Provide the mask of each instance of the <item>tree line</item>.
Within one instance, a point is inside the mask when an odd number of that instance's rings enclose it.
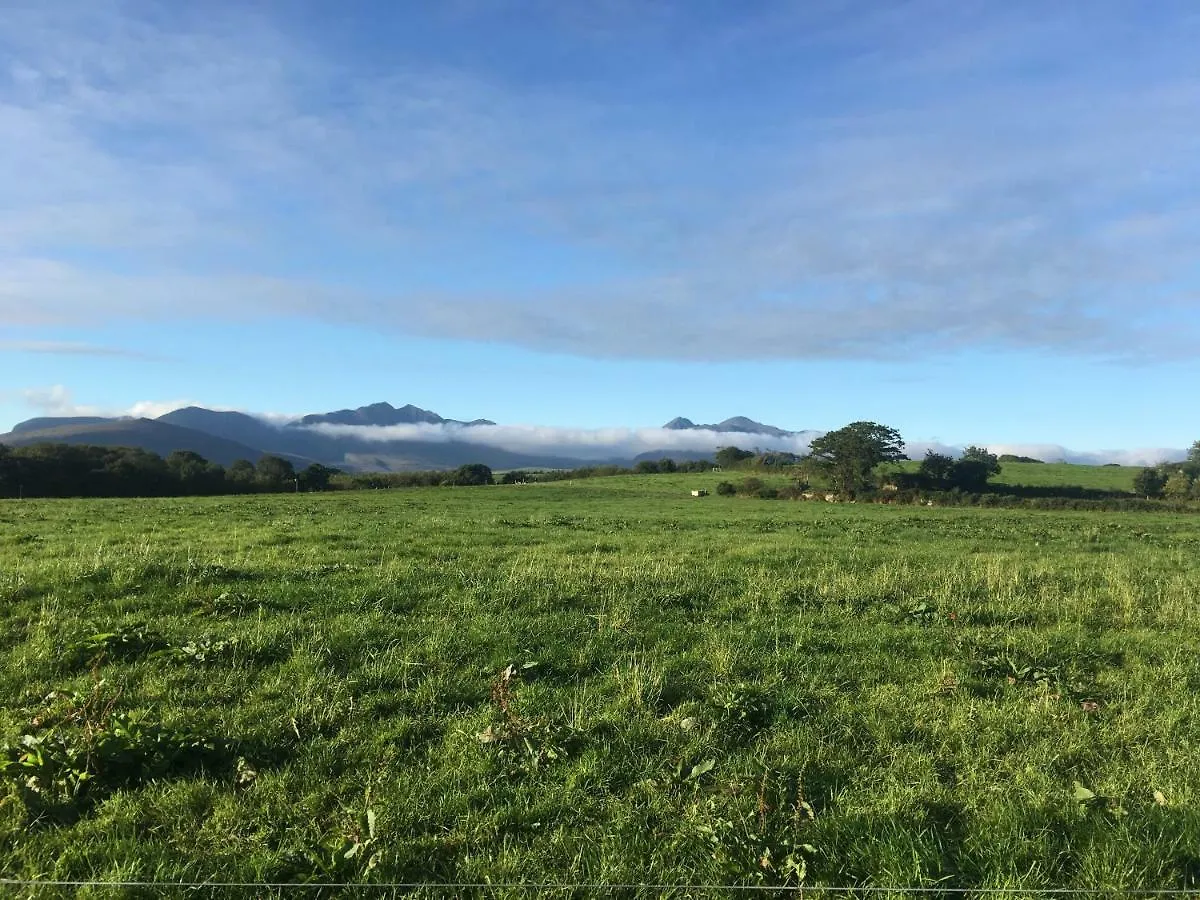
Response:
[[[1157,466],[1144,468],[1134,477],[1134,492],[1149,499],[1163,499],[1179,501],[1193,499],[1200,499],[1200,440],[1192,444],[1184,461],[1175,463],[1163,463]]]
[[[346,474],[316,462],[298,472],[290,459],[267,454],[254,463],[241,459],[226,467],[213,463],[194,451],[176,450],[165,458],[144,449],[46,443],[12,449],[0,444],[0,497],[64,497],[207,495],[450,485],[465,486],[492,484],[496,480],[491,468],[476,462],[451,471]],[[838,491],[851,497],[869,488],[872,471],[881,463],[903,459],[901,435],[894,429],[871,422],[857,422],[813,440],[808,457],[777,450],[759,454],[733,447],[722,447],[715,453],[716,466],[731,468],[748,463],[765,468],[792,467],[823,472]],[[666,457],[659,460],[640,460],[631,468],[614,465],[596,465],[567,470],[507,472],[500,478],[503,483],[579,479],[612,475],[705,472],[715,467],[710,459],[679,461]],[[917,476],[923,486],[977,485],[999,468],[995,457],[975,447],[958,461],[934,454],[927,458]]]
[[[60,444],[38,444],[25,447],[9,447],[0,443],[0,497],[70,497],[206,495],[325,490],[339,470],[315,463],[297,471],[292,462],[279,456],[264,455],[256,462],[237,460],[227,467],[213,463],[191,450],[174,451],[165,458],[144,449]]]
[[[195,451],[174,451],[164,458],[156,453],[138,448],[45,443],[21,447],[0,446],[0,498],[131,497],[241,494],[438,486],[470,486],[581,479],[611,475],[708,471],[714,466],[710,460],[676,462],[668,458],[655,461],[641,461],[633,467],[598,465],[565,470],[507,472],[497,478],[489,466],[479,463],[465,464],[451,471],[435,470],[399,472],[346,473],[317,462],[298,470],[288,458],[266,454],[255,463],[240,459],[226,467],[209,461]]]
[[[1067,500],[1083,504],[1103,504],[1130,500],[1129,493],[1063,485],[1053,486],[993,485],[989,483],[1006,462],[1041,462],[1029,457],[993,454],[984,448],[969,445],[958,458],[928,450],[915,472],[879,471],[879,465],[907,460],[898,430],[873,422],[856,422],[826,434],[811,443],[809,456],[774,461],[771,454],[755,454],[732,446],[719,449],[715,458],[722,469],[768,468],[772,462],[788,466],[798,475],[794,486],[778,490],[763,486],[757,479],[748,479],[737,485],[727,481],[718,486],[719,493],[764,497],[805,495],[811,479],[818,479],[843,498],[874,497],[893,500],[935,496],[942,503],[982,502],[986,505],[1023,504],[1037,506]],[[1200,499],[1200,440],[1192,445],[1185,461],[1144,468],[1134,479],[1134,493],[1147,500],[1186,501]]]
[[[513,470],[505,472],[497,478],[487,466],[480,464],[468,464],[450,472],[438,470],[395,472],[369,472],[342,475],[333,480],[332,486],[350,489],[372,489],[432,486],[461,486],[498,483],[507,485],[540,482],[551,482],[623,475],[706,472],[712,470],[714,463],[710,460],[675,461],[669,458],[658,460],[643,460],[630,467],[608,464],[583,466],[572,469],[534,470]]]
[[[808,456],[800,457],[790,454],[774,454],[790,457],[776,464],[794,465],[801,476],[796,489],[805,489],[809,478],[820,477],[839,494],[851,498],[886,487],[895,490],[918,490],[979,492],[985,490],[989,479],[1001,471],[999,457],[980,447],[970,446],[957,459],[930,450],[915,473],[891,472],[876,474],[880,465],[909,459],[904,452],[904,442],[898,430],[875,422],[859,421],[825,434],[811,442]],[[718,450],[717,459],[724,469],[749,463],[754,454],[731,447]],[[761,493],[757,485],[753,489],[729,490],[725,493]]]

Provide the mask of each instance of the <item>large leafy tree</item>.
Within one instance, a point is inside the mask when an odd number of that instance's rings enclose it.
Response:
[[[254,464],[244,459],[240,459],[233,462],[226,472],[226,480],[237,489],[243,491],[251,490],[254,484],[256,473]]]
[[[296,476],[293,464],[289,461],[281,457],[269,454],[261,457],[255,466],[256,482],[270,490],[278,490],[289,484],[294,483]]]
[[[165,462],[168,471],[184,490],[189,492],[201,489],[209,474],[209,463],[204,457],[194,451],[186,450],[175,450],[166,457]]]
[[[1168,498],[1176,500],[1186,499],[1191,495],[1192,479],[1183,469],[1176,469],[1170,473],[1163,484],[1162,493]]]
[[[751,458],[754,456],[753,452],[748,450],[743,450],[734,446],[726,446],[718,449],[715,455],[715,460],[717,465],[723,468],[733,468],[742,462]]]
[[[1183,470],[1194,478],[1200,478],[1200,440],[1193,443],[1187,452],[1187,456],[1182,466]]]
[[[1149,499],[1161,496],[1166,482],[1166,476],[1157,468],[1148,467],[1143,469],[1134,476],[1134,492]]]
[[[16,460],[12,455],[8,447],[4,444],[0,444],[0,496],[5,496],[9,483],[16,483]]]
[[[955,486],[967,491],[981,491],[986,489],[988,479],[1000,472],[1001,468],[998,457],[981,447],[969,446],[963,452],[960,458],[954,463],[951,475],[951,481]]]
[[[341,470],[318,463],[314,463],[298,473],[299,489],[309,491],[324,491],[328,489],[333,476],[341,474]]]
[[[495,483],[492,471],[488,466],[478,463],[463,465],[448,475],[444,482],[448,485],[459,486],[466,486],[489,485]]]
[[[861,421],[852,423],[838,430],[829,432],[811,443],[809,460],[828,475],[837,491],[852,494],[870,485],[871,471],[880,463],[897,461],[908,458],[903,454],[903,440],[897,430],[874,422]]]
[[[950,476],[954,468],[955,462],[951,456],[938,453],[929,449],[919,468],[919,474],[940,486],[949,481]]]

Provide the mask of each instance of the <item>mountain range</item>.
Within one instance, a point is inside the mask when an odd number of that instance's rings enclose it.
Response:
[[[786,437],[797,433],[754,421],[745,417],[738,416],[726,419],[719,423],[713,424],[697,424],[684,417],[677,417],[664,425],[663,429],[676,430],[705,430],[726,433],[741,433],[766,434],[777,437]]]
[[[678,460],[704,458],[712,453],[691,449],[666,449],[601,460],[560,452],[518,452],[489,444],[478,434],[470,440],[456,439],[456,435],[496,423],[488,419],[454,420],[410,404],[398,407],[382,402],[356,408],[305,415],[279,426],[242,412],[185,407],[155,418],[103,417],[39,417],[20,422],[7,434],[0,434],[0,444],[15,446],[54,443],[139,447],[164,456],[175,450],[190,450],[225,466],[238,459],[257,460],[267,454],[282,456],[300,467],[315,462],[356,471],[391,471],[450,468],[479,461],[498,469],[530,467],[569,468],[588,463],[605,462],[627,464],[636,460],[670,456]],[[662,427],[666,430],[705,430],[735,434],[767,435],[778,438],[798,434],[738,416],[714,425],[700,425],[679,416]],[[428,425],[435,439],[374,433],[369,437],[357,429]]]

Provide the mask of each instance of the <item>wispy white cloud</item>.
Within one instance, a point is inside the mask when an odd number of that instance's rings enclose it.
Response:
[[[1025,456],[1049,462],[1066,462],[1084,465],[1102,465],[1114,463],[1127,466],[1153,466],[1161,463],[1181,461],[1188,455],[1182,448],[1145,448],[1081,451],[1054,444],[992,444],[987,446],[992,453]]]
[[[98,416],[112,413],[99,407],[75,402],[71,391],[63,385],[6,391],[0,397],[10,402],[19,402],[42,415],[51,416]]]
[[[277,427],[296,421],[300,416],[296,413],[269,411],[251,411],[242,408],[204,403],[189,399],[158,400],[154,399],[140,400],[124,405],[82,403],[76,400],[74,391],[62,384],[15,389],[0,390],[0,403],[19,405],[41,416],[62,417],[86,416],[109,417],[155,418],[186,407],[198,406],[215,411],[245,413]]]
[[[106,356],[139,359],[159,359],[155,355],[119,347],[112,347],[79,342],[24,340],[0,340],[0,352],[43,354],[77,356]]]
[[[57,417],[113,417],[154,418],[193,403],[185,400],[162,401],[148,400],[135,402],[125,407],[119,407],[81,403],[77,402],[72,391],[64,385],[45,386],[0,392],[0,401],[18,403],[42,416]]]
[[[477,70],[414,64],[381,74],[363,70],[289,33],[285,22],[234,5],[201,15],[152,15],[135,5],[81,1],[6,5],[0,90],[0,170],[18,175],[0,186],[0,318],[35,328],[137,318],[331,317],[432,336],[486,340],[596,357],[710,359],[915,356],[986,345],[1131,360],[1196,355],[1194,245],[1200,226],[1200,68],[1195,57],[1200,21],[1174,2],[1140,18],[1118,3],[949,5],[943,2],[767,4],[741,15],[706,19],[689,4],[593,3],[585,14],[547,13],[547,20],[602,55],[631,37],[651,52],[668,35],[686,35],[673,55],[647,63],[645,88],[635,106],[572,83],[517,83]],[[431,255],[450,261],[482,255],[491,229],[540,251],[601,257],[607,264],[538,288],[499,265],[493,278],[458,281],[450,269],[437,289],[414,285],[399,265],[394,283],[362,283],[330,247],[347,246],[379,263]],[[778,60],[756,103],[737,111],[703,101],[726,67]],[[468,27],[497,3],[461,0],[452,12]],[[299,239],[305,256],[340,276],[305,276],[293,259]]]
[[[1186,458],[1186,451],[1179,448],[1144,448],[1097,450],[1076,450],[1059,444],[1045,443],[989,443],[983,445],[988,451],[1000,455],[1006,454],[1027,457],[1049,463],[1063,462],[1082,465],[1095,465],[1116,464],[1128,466],[1152,466],[1167,462],[1181,461]],[[930,450],[952,456],[959,456],[966,447],[938,442],[913,441],[905,444],[905,451],[910,459],[919,460]]]

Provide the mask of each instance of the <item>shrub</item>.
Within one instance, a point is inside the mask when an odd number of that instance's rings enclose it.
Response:
[[[765,486],[764,482],[760,479],[756,477],[746,477],[737,488],[737,492],[742,495],[749,496],[755,496],[759,494]]]
[[[466,486],[489,485],[494,483],[493,473],[489,467],[483,464],[476,463],[461,466],[452,473],[445,479],[444,483],[453,486]]]
[[[755,455],[750,451],[746,451],[736,447],[720,447],[715,454],[715,458],[717,465],[723,468],[732,468],[737,466],[746,460],[750,459]]]
[[[716,487],[716,494],[723,496],[733,496],[736,492],[736,487],[731,482],[725,481],[720,481]]]
[[[1134,479],[1134,492],[1147,498],[1153,498],[1161,496],[1167,480],[1166,476],[1157,469],[1147,467],[1138,472]]]
[[[955,462],[952,457],[929,450],[919,467],[919,474],[934,484],[944,484],[949,482],[951,474],[954,470]]]
[[[1162,494],[1169,499],[1178,500],[1186,499],[1191,494],[1192,480],[1183,470],[1178,470],[1171,473],[1162,487]]]

